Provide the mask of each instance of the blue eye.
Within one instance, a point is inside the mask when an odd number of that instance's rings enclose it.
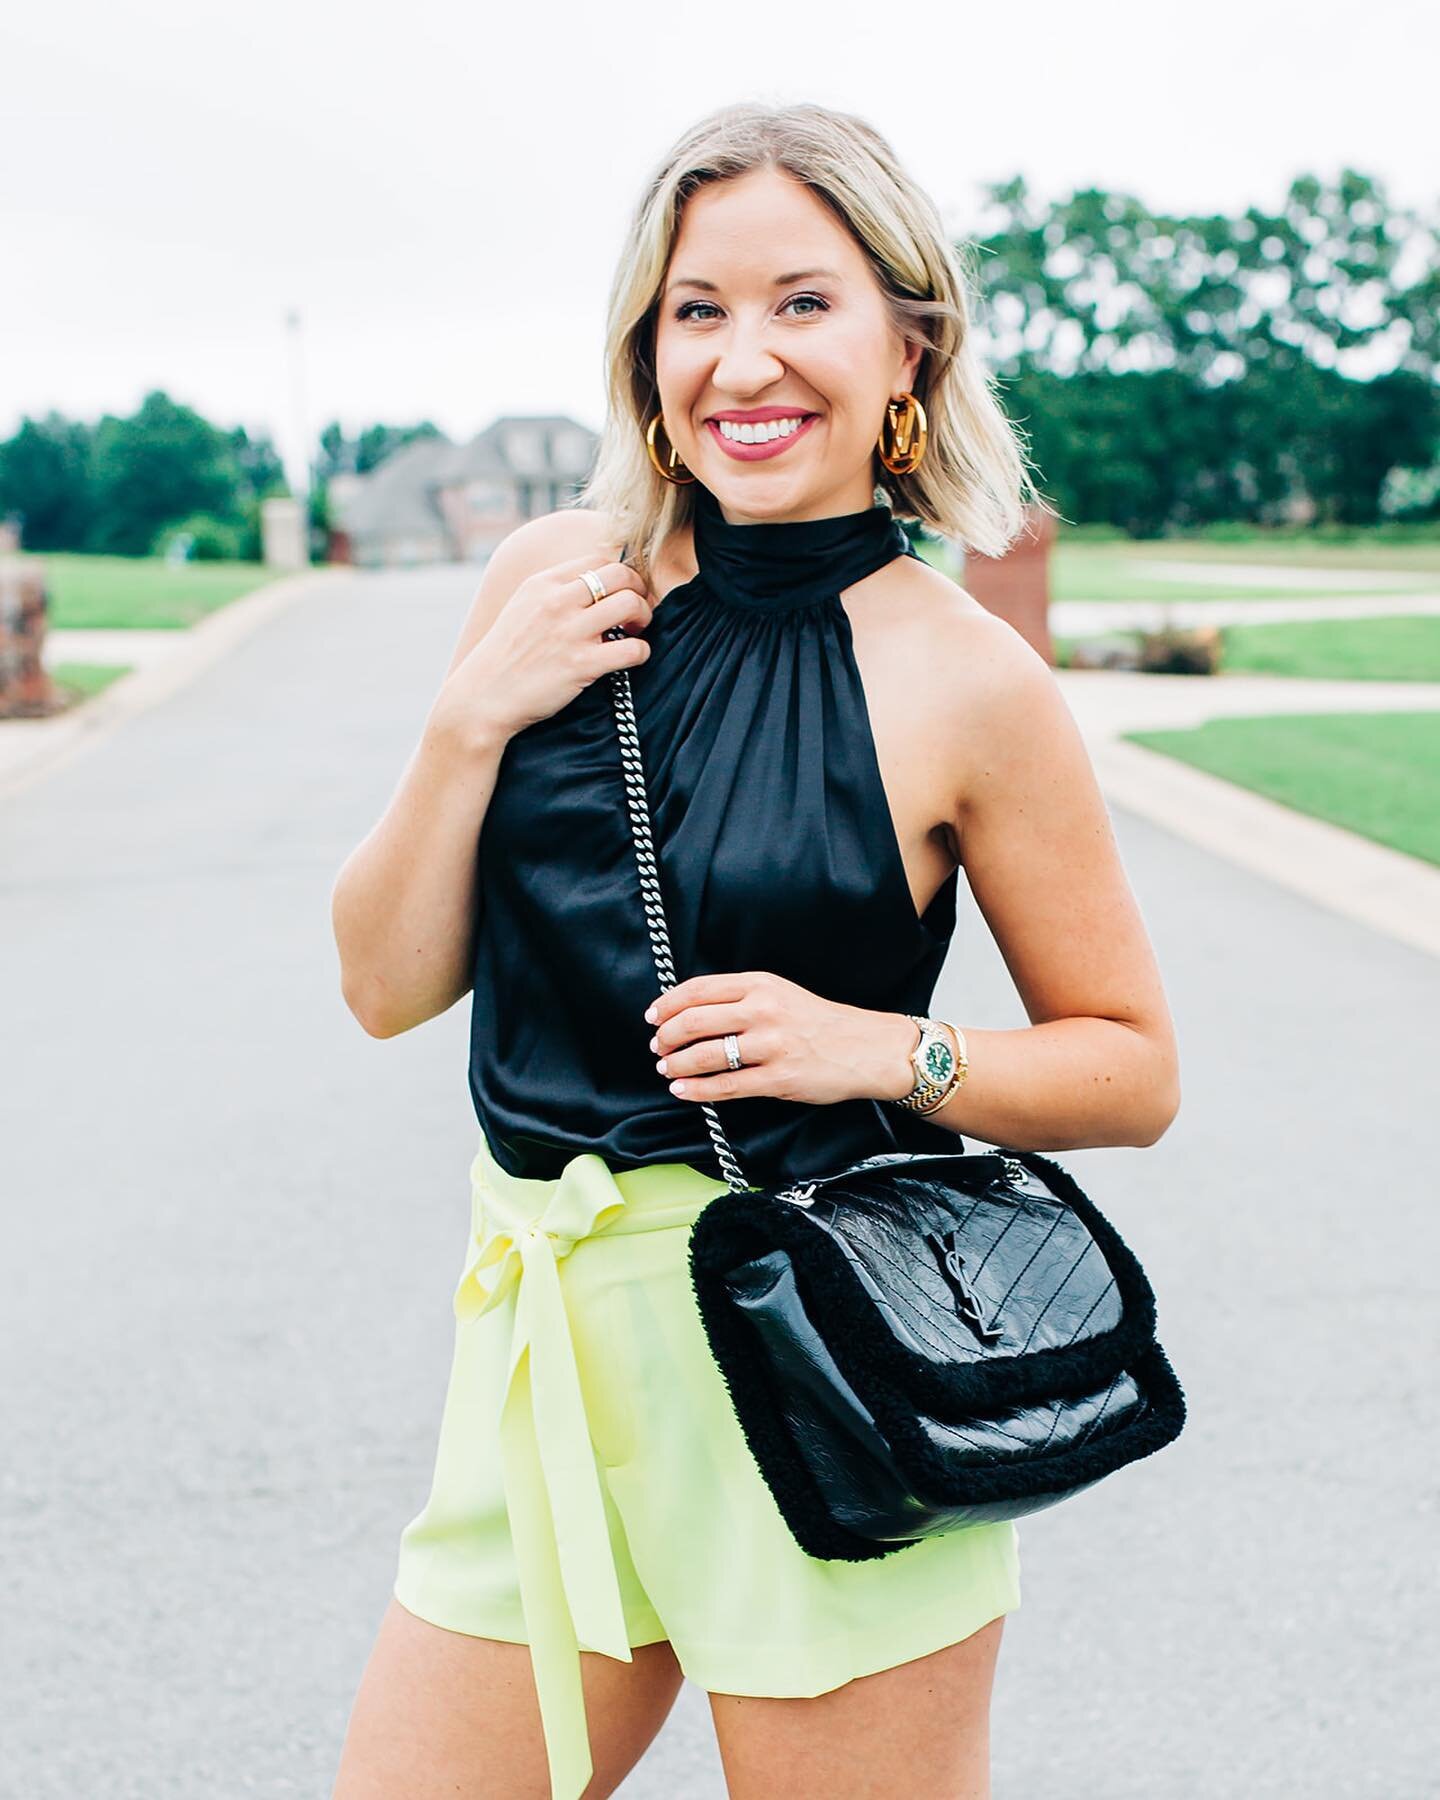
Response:
[[[719,311],[712,303],[701,301],[688,301],[677,307],[674,317],[678,320],[685,320],[695,316],[695,308],[707,308],[712,311]],[[820,311],[830,310],[828,304],[820,295],[809,293],[794,295],[783,304],[790,307],[801,301],[811,302]],[[815,316],[814,312],[795,315],[802,317]]]

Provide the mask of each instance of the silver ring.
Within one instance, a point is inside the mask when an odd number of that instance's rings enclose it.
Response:
[[[738,1038],[736,1034],[732,1033],[724,1036],[723,1043],[728,1066],[731,1071],[739,1070],[743,1065],[738,1045]]]
[[[591,603],[597,602],[607,597],[607,591],[595,570],[585,570],[579,577],[587,586],[592,597]]]

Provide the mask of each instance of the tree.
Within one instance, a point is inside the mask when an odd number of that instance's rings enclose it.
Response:
[[[319,436],[320,455],[316,463],[317,479],[326,481],[341,473],[366,474],[414,439],[444,436],[432,421],[425,420],[415,425],[400,427],[377,423],[363,428],[354,439],[348,438],[339,422],[334,420],[322,430]]]
[[[240,522],[242,512],[237,491],[241,478],[234,449],[226,435],[189,408],[172,401],[162,390],[148,392],[138,412],[127,420],[104,414],[96,431],[91,466],[97,513],[90,548],[115,554],[147,555],[161,526],[192,514],[204,513],[229,522]]]
[[[1036,205],[1021,178],[987,188],[988,223],[974,245],[982,333],[988,336],[994,373],[1021,405],[1032,456],[1064,518],[1105,520],[1144,533],[1221,518],[1278,519],[1303,506],[1337,522],[1372,522],[1394,467],[1433,465],[1440,440],[1440,237],[1435,222],[1391,206],[1379,181],[1347,168],[1331,183],[1300,175],[1274,212],[1250,206],[1238,217],[1153,213],[1134,196],[1087,189],[1047,206]]]
[[[276,494],[289,495],[289,486],[282,461],[269,434],[251,438],[244,426],[236,426],[226,436],[238,471],[244,485],[256,500]]]
[[[93,501],[89,476],[91,433],[86,425],[68,420],[52,409],[41,422],[25,417],[16,433],[0,445],[0,516],[13,512],[21,514],[21,543],[26,550],[77,550],[84,544],[92,523]]]

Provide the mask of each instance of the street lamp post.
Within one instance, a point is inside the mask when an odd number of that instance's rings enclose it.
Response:
[[[309,447],[304,385],[304,353],[300,310],[292,306],[287,312],[286,319],[290,350],[292,428],[294,435],[295,454],[294,461],[301,473],[298,483],[292,478],[292,486],[296,487],[301,509],[301,526],[305,562],[310,562],[310,545],[313,473]]]

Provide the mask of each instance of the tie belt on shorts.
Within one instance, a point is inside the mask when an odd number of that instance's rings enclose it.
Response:
[[[616,1173],[597,1152],[577,1154],[554,1181],[514,1177],[498,1165],[483,1138],[470,1170],[476,1227],[467,1265],[454,1296],[454,1315],[463,1321],[481,1317],[514,1292],[514,1318],[499,1434],[503,1481],[551,1777],[553,1800],[578,1800],[593,1772],[580,1672],[579,1643],[626,1662],[633,1660],[558,1265],[586,1237],[687,1226],[726,1183],[686,1164],[659,1164]]]

